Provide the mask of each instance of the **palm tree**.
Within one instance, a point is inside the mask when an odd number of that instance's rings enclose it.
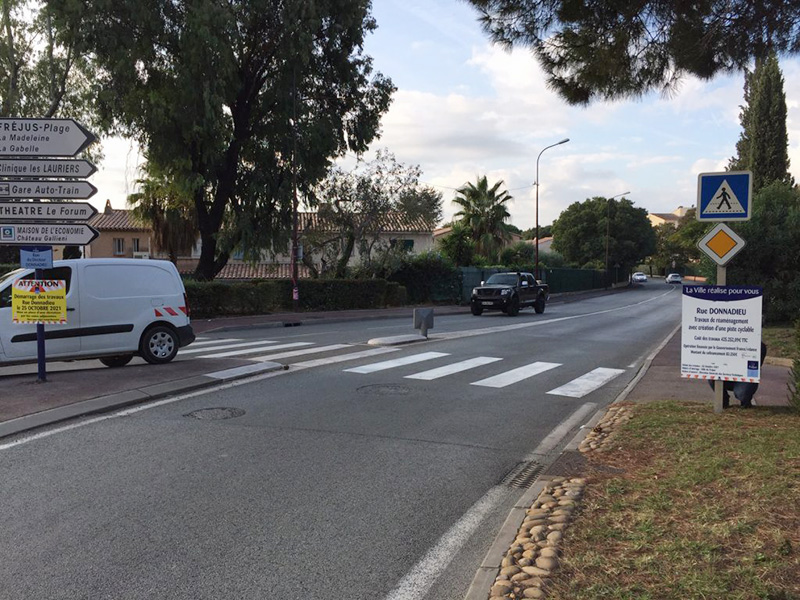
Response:
[[[496,259],[499,250],[505,242],[511,239],[511,232],[506,221],[510,216],[506,204],[513,199],[506,191],[498,192],[504,181],[499,181],[490,188],[486,176],[477,179],[477,185],[469,182],[457,190],[453,202],[462,208],[455,215],[461,223],[472,231],[472,238],[476,245],[477,252],[492,260]]]
[[[189,253],[196,242],[199,233],[194,205],[189,196],[167,175],[158,170],[152,163],[147,163],[144,169],[145,178],[137,180],[141,191],[128,196],[128,203],[133,209],[134,218],[152,227],[155,247],[168,254],[169,260],[176,264],[179,255]]]

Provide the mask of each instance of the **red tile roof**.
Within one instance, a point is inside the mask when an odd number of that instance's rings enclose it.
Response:
[[[88,221],[88,224],[98,230],[113,231],[151,231],[150,226],[136,220],[133,216],[132,211],[121,209],[106,209],[106,211],[98,213]]]
[[[382,216],[380,224],[383,231],[387,233],[432,233],[432,226],[421,217],[413,218],[398,212],[388,212]],[[299,215],[299,227],[300,231],[311,229],[318,231],[339,231],[338,226],[320,218],[319,213],[313,212],[301,212]]]
[[[236,280],[259,279],[291,279],[291,264],[264,263],[254,264],[228,263],[216,277],[215,280]],[[298,266],[298,278],[310,278],[309,269],[302,264]],[[195,268],[182,265],[180,270],[182,274],[192,274]]]

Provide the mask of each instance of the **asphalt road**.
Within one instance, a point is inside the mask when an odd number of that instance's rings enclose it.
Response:
[[[431,340],[376,355],[350,355],[377,350],[364,343],[370,338],[409,333],[408,320],[343,323],[291,329],[255,330],[204,336],[205,350],[179,359],[215,361],[202,356],[259,348],[243,358],[273,360],[290,365],[290,369],[208,391],[72,423],[0,445],[0,556],[0,598],[96,599],[361,598],[460,600],[508,511],[523,490],[500,484],[505,475],[526,459],[546,463],[559,449],[540,445],[557,426],[579,413],[557,436],[563,444],[591,411],[612,401],[635,375],[645,358],[679,322],[680,289],[651,283],[625,292],[549,307],[544,316],[525,309],[516,319],[490,313],[436,319]],[[309,351],[281,358],[275,355]]]

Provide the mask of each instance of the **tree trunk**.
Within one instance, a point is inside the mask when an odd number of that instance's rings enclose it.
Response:
[[[346,274],[346,270],[355,245],[355,237],[352,233],[348,233],[347,236],[346,243],[341,256],[337,262],[335,274],[335,278],[344,278]]]

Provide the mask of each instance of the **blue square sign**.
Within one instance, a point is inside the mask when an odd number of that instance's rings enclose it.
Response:
[[[745,221],[751,219],[752,175],[750,171],[732,171],[719,173],[701,173],[698,177],[698,198],[696,216],[699,221]]]

